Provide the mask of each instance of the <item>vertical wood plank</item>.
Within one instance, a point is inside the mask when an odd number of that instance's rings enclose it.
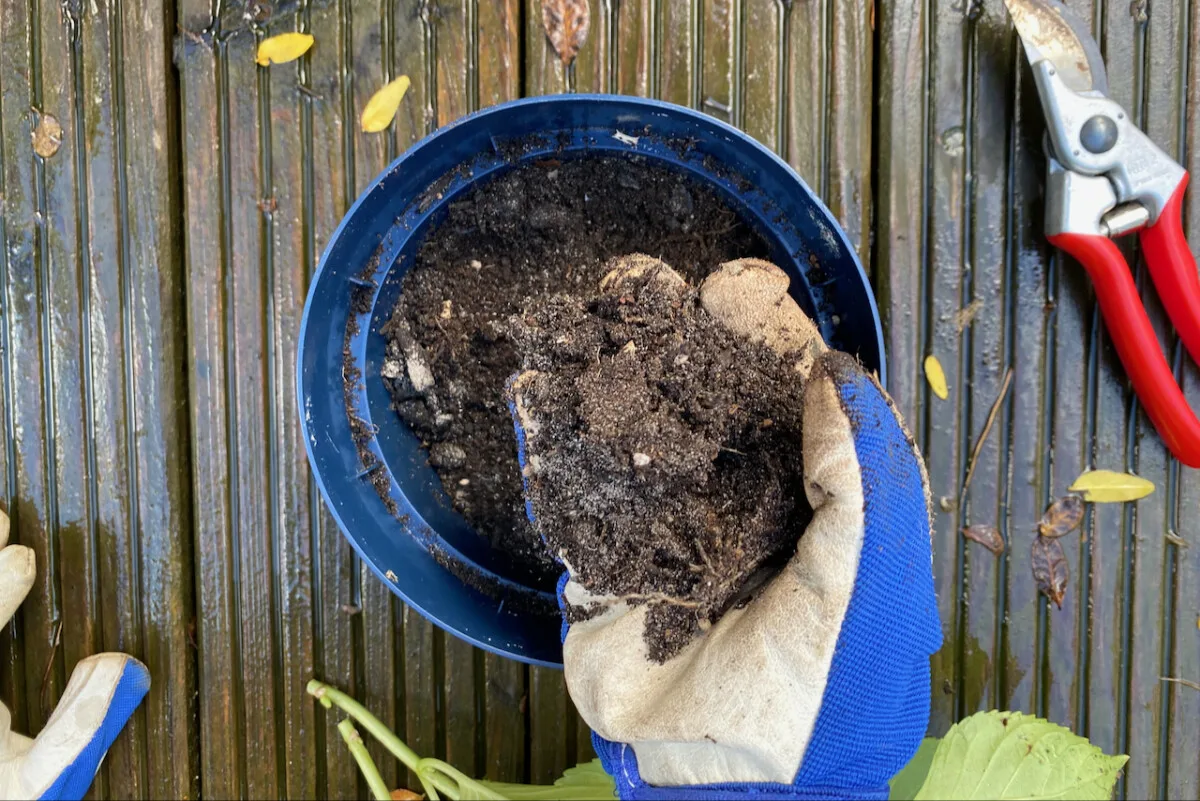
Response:
[[[50,443],[53,452],[48,467],[53,486],[56,547],[55,574],[49,574],[50,565],[38,565],[46,581],[56,582],[59,598],[60,649],[55,652],[44,695],[48,708],[54,708],[66,676],[79,660],[99,650],[98,607],[94,545],[92,473],[87,454],[91,446],[86,416],[87,399],[90,395],[86,351],[90,344],[83,312],[85,308],[83,258],[79,234],[87,224],[80,212],[84,156],[80,149],[83,139],[76,95],[78,9],[69,5],[55,8],[40,7],[41,70],[40,95],[36,102],[45,112],[55,114],[64,128],[63,142],[55,156],[43,160],[46,282],[43,313],[49,335],[49,385],[47,414],[53,425]]]
[[[136,354],[126,315],[127,258],[122,238],[123,216],[127,207],[122,190],[128,181],[119,158],[125,145],[116,89],[121,84],[119,71],[112,68],[120,24],[113,4],[101,4],[98,13],[81,14],[83,128],[86,136],[88,230],[87,266],[90,342],[90,377],[94,387],[92,414],[97,508],[98,556],[98,583],[104,588],[101,621],[104,650],[141,652],[143,639],[138,561],[135,454],[133,445],[132,390],[128,380]],[[110,796],[127,798],[147,796],[146,729],[144,719],[135,715],[109,750],[103,768]]]
[[[521,38],[527,32],[520,30],[521,0],[493,0],[489,2],[479,2],[477,10],[477,45],[479,56],[477,62],[479,107],[487,107],[519,96],[523,65],[520,58]],[[531,86],[530,94],[542,93],[532,88],[535,81],[546,79],[536,65],[546,65],[548,45],[538,15],[535,26],[531,21],[526,42],[526,73]]]
[[[1200,478],[1194,471],[1180,470],[1177,478],[1172,516],[1173,532],[1191,547],[1171,544],[1168,555],[1169,575],[1173,582],[1172,619],[1164,628],[1171,638],[1172,646],[1165,676],[1200,681],[1200,546],[1200,526],[1186,511],[1200,507]],[[1166,694],[1168,719],[1167,729],[1165,798],[1188,798],[1200,795],[1200,762],[1195,755],[1200,752],[1200,728],[1192,724],[1200,718],[1200,693],[1177,683],[1162,688]],[[1190,21],[1186,52],[1186,157],[1182,163],[1194,175],[1200,167],[1200,25],[1200,2],[1191,0],[1187,6]],[[1185,205],[1184,224],[1194,257],[1200,252],[1200,203],[1190,193]],[[1181,383],[1193,409],[1200,409],[1200,367],[1184,357]]]
[[[436,663],[440,655],[435,648],[435,632],[431,624],[410,608],[405,607],[403,617],[404,675],[405,716],[404,727],[406,744],[420,755],[441,756],[443,744],[438,742]],[[415,773],[409,771],[407,787],[419,787],[419,781]]]
[[[1025,65],[1023,52],[1017,50],[1018,75],[1014,105],[1018,112],[1016,155],[1012,209],[1014,213],[1013,270],[1010,287],[1013,322],[1009,355],[1014,373],[1008,408],[1008,427],[1006,432],[1011,458],[1003,498],[1008,546],[1001,569],[1003,611],[996,662],[1000,676],[998,694],[1001,708],[1035,711],[1041,680],[1042,649],[1039,639],[1039,620],[1047,611],[1032,579],[1030,527],[1040,518],[1050,491],[1044,474],[1046,393],[1044,373],[1049,284],[1047,251],[1041,231],[1042,215],[1034,200],[1041,196],[1044,162],[1035,155],[1044,129],[1036,89]]]
[[[1179,469],[1146,415],[1140,411],[1134,424],[1137,473],[1152,481],[1159,490],[1136,505],[1136,529],[1132,544],[1131,591],[1122,601],[1129,623],[1125,646],[1129,659],[1127,699],[1129,763],[1125,767],[1124,788],[1127,799],[1161,797],[1166,788],[1165,766],[1162,760],[1168,745],[1159,736],[1166,722],[1164,695],[1170,688],[1159,679],[1165,674],[1168,639],[1164,618],[1170,614],[1171,577],[1168,573],[1167,535],[1171,531],[1173,515],[1172,477]],[[1169,3],[1155,7],[1153,24],[1141,23],[1130,13],[1142,61],[1137,96],[1146,112],[1141,125],[1159,147],[1176,159],[1183,159],[1182,131],[1186,70],[1180,62],[1186,43],[1187,18],[1180,3]],[[1179,352],[1179,343],[1138,251],[1135,271],[1144,304],[1170,360]]]
[[[617,70],[617,36],[622,0],[590,0],[590,25],[588,39],[571,69],[574,82],[570,88],[575,91],[618,93]],[[548,77],[553,75],[552,70],[558,70],[558,60],[547,40],[541,25],[540,0],[530,0],[528,8],[532,27],[526,46],[526,60],[535,70],[539,64],[549,64],[543,70]],[[548,80],[540,88],[528,80],[526,94],[545,94],[560,90],[551,88],[557,85],[553,80]],[[538,58],[538,46],[551,52]],[[683,3],[671,3],[672,8]]]
[[[526,750],[526,717],[528,701],[526,686],[526,671],[523,665],[487,652],[484,657],[485,705],[485,730],[486,778],[495,781],[518,782],[525,780]]]
[[[615,32],[617,93],[646,97],[655,96],[658,91],[658,66],[652,58],[657,22],[654,0],[621,0],[617,5],[617,24]]]
[[[327,3],[306,1],[301,7],[307,30],[321,32],[324,46],[312,48],[307,57],[307,105],[311,112],[311,124],[306,134],[306,162],[312,162],[311,172],[304,183],[308,267],[312,270],[353,198],[349,189],[353,179],[346,162],[357,117],[350,88],[340,77],[352,67],[346,56],[350,51],[349,0]],[[357,696],[364,690],[356,681],[353,627],[357,598],[358,563],[324,505],[314,534],[315,629],[316,676]],[[358,798],[358,770],[336,731],[339,715],[318,708],[317,749],[325,758],[318,766],[318,793],[331,799]]]
[[[49,379],[42,349],[49,347],[42,310],[47,272],[42,257],[47,256],[43,161],[33,151],[29,136],[38,120],[31,108],[40,79],[42,65],[31,63],[35,36],[40,42],[40,27],[27,4],[9,3],[0,8],[0,77],[4,92],[0,99],[0,126],[2,130],[3,184],[8,294],[5,320],[13,375],[21,378],[11,384],[9,428],[13,441],[14,502],[10,508],[12,539],[33,549],[39,576],[16,616],[23,637],[25,698],[19,700],[26,728],[39,731],[50,712],[41,699],[41,676],[53,653],[55,620],[54,563],[50,561],[53,527],[46,445],[45,388]]]
[[[479,103],[475,95],[479,85],[473,82],[477,57],[473,39],[475,27],[475,4],[478,0],[439,0],[437,7],[438,11],[434,24],[437,47],[437,68],[438,126],[444,125],[464,115]],[[495,57],[489,53],[488,58]]]
[[[482,733],[480,726],[482,695],[478,690],[482,679],[480,668],[483,663],[483,654],[468,643],[446,633],[444,637],[442,693],[444,700],[444,753],[446,761],[471,776],[481,776],[484,771],[482,744]]]
[[[127,369],[133,395],[130,413],[136,462],[137,538],[145,640],[142,658],[156,680],[137,714],[145,717],[150,796],[182,798],[197,795],[198,744],[194,732],[196,677],[188,636],[193,588],[191,495],[189,485],[183,303],[184,276],[180,254],[180,180],[176,154],[178,108],[169,44],[174,22],[168,23],[172,6],[158,0],[116,6],[120,11],[119,58],[113,59],[122,76],[112,101],[123,117],[119,122],[125,202],[121,249],[128,269],[127,312],[131,351]]]
[[[994,398],[999,394],[1004,372],[1011,362],[1008,333],[1011,326],[1009,299],[1012,291],[1007,257],[1010,183],[1008,142],[1012,127],[1013,34],[1007,27],[982,24],[978,20],[970,26],[968,44],[971,134],[964,157],[975,180],[970,190],[971,204],[968,219],[970,242],[964,272],[970,277],[969,303],[982,304],[972,324],[963,326],[953,316],[949,322],[959,335],[966,353],[971,395],[966,427],[972,446],[981,435]],[[956,717],[996,707],[997,652],[1000,593],[998,578],[1003,558],[964,541],[965,595],[958,639],[961,677],[956,688]],[[994,525],[1004,533],[1012,547],[1025,547],[1029,538],[1025,525],[1008,520],[1002,492],[1007,479],[1007,415],[1003,413],[986,439],[977,462],[971,491],[955,522],[956,529],[974,523]],[[1005,7],[1001,1],[985,6],[979,19],[993,15],[1005,19]]]
[[[231,473],[231,420],[227,411],[232,379],[227,362],[232,343],[228,342],[229,218],[223,184],[229,153],[227,112],[222,108],[226,76],[221,73],[222,47],[209,32],[212,21],[208,3],[191,0],[180,5],[182,33],[178,41],[181,79],[180,94],[183,113],[185,201],[185,264],[190,284],[188,297],[189,392],[192,415],[193,497],[202,514],[195,515],[195,557],[197,561],[197,641],[199,645],[199,683],[204,700],[200,710],[201,783],[207,793],[233,798],[243,795],[241,751],[240,667],[234,627],[240,625],[235,611],[233,555],[236,486]]]
[[[965,303],[966,276],[963,263],[966,243],[965,194],[969,189],[965,160],[966,115],[963,64],[966,21],[960,6],[951,0],[938,0],[932,31],[934,61],[931,68],[931,161],[932,191],[928,215],[931,237],[928,254],[930,275],[922,297],[927,329],[923,350],[937,357],[943,365],[951,392],[949,400],[939,400],[925,389],[925,431],[921,443],[926,457],[932,496],[957,497],[966,458],[964,419],[970,394],[965,367],[965,354],[952,318]],[[954,721],[954,700],[959,672],[959,656],[954,645],[961,593],[961,542],[955,513],[942,510],[935,509],[933,542],[935,586],[945,639],[952,647],[944,647],[934,659],[931,731],[945,731]]]
[[[1041,258],[1049,262],[1047,298],[1051,311],[1048,351],[1048,383],[1051,387],[1052,466],[1053,477],[1047,490],[1052,497],[1060,496],[1091,460],[1091,439],[1089,361],[1094,311],[1086,276],[1075,264],[1046,247]],[[1050,680],[1046,702],[1046,716],[1077,731],[1085,731],[1089,681],[1086,656],[1091,633],[1089,564],[1091,548],[1085,523],[1077,538],[1063,543],[1072,573],[1072,583],[1061,611],[1047,606],[1047,614],[1052,615],[1049,639]],[[1036,173],[1030,180],[1037,185],[1043,180],[1043,167],[1036,156],[1043,126],[1029,124],[1041,119],[1042,111],[1033,96],[1023,111],[1028,113],[1017,153],[1027,172]],[[1021,77],[1030,96],[1036,94],[1023,52],[1018,50]],[[1036,217],[1019,223],[1040,231],[1041,220]],[[1074,10],[1094,27],[1089,8]]]
[[[1127,621],[1125,614],[1126,583],[1131,577],[1135,509],[1122,505],[1095,506],[1089,535],[1091,572],[1089,592],[1093,629],[1088,657],[1090,668],[1089,707],[1087,718],[1089,738],[1108,753],[1125,753],[1128,689]],[[1094,391],[1095,425],[1091,466],[1122,470],[1137,471],[1131,446],[1132,422],[1131,396],[1123,371],[1097,309],[1093,324],[1092,355],[1095,360]],[[1110,3],[1104,11],[1105,47],[1110,96],[1127,109],[1140,125],[1143,118],[1134,104],[1141,76],[1133,26],[1128,6]],[[1116,798],[1123,798],[1123,779],[1118,786]]]
[[[735,104],[740,102],[740,98],[735,97],[736,85],[734,44],[736,37],[736,20],[741,7],[741,0],[703,0],[701,21],[703,62],[702,83],[702,109],[727,122],[736,123]]]
[[[828,171],[825,157],[826,137],[828,126],[828,97],[826,88],[831,60],[828,56],[828,27],[826,17],[830,10],[829,2],[788,4],[785,11],[788,69],[785,74],[787,86],[787,151],[790,164],[816,193],[827,199]],[[886,102],[880,107],[890,109],[894,105]],[[894,47],[900,43],[888,43]]]
[[[1050,427],[1049,471],[1044,501],[1059,498],[1086,466],[1091,445],[1087,411],[1087,353],[1090,342],[1092,309],[1084,271],[1047,247],[1041,258],[1049,263],[1046,273],[1046,308],[1048,312],[1045,382],[1052,390],[1048,393],[1045,419]],[[1080,659],[1088,636],[1088,599],[1087,560],[1091,550],[1082,527],[1079,535],[1061,543],[1073,576],[1060,610],[1043,601],[1045,608],[1045,685],[1033,705],[1044,704],[1044,716],[1075,730],[1080,730],[1081,698],[1086,698],[1087,677]],[[1021,141],[1021,154],[1032,170],[1036,164],[1038,182],[1044,181],[1044,171],[1035,151],[1041,134],[1039,127]],[[1022,60],[1020,69],[1030,92],[1034,92],[1031,74]],[[1042,219],[1034,217],[1026,224],[1042,234]],[[1036,105],[1027,110],[1033,120],[1041,119],[1042,111]]]
[[[304,689],[314,673],[312,533],[317,510],[313,510],[308,464],[295,404],[296,391],[294,366],[301,319],[308,283],[304,228],[304,176],[311,165],[306,162],[304,131],[309,99],[300,89],[307,74],[307,63],[272,69],[269,74],[267,95],[270,112],[270,172],[262,209],[272,261],[266,273],[269,300],[267,323],[271,388],[268,411],[272,449],[270,468],[271,476],[276,647],[274,657],[279,667],[275,689],[281,733],[277,748],[282,762],[281,793],[291,798],[315,798],[317,793],[316,705]],[[304,16],[290,13],[273,20],[266,31],[271,34],[304,28]]]
[[[829,176],[826,192],[826,203],[843,226],[868,270],[871,233],[872,139],[873,99],[873,48],[874,34],[871,28],[871,5],[867,3],[847,3],[833,2],[830,9],[832,30],[831,50],[832,60],[828,82],[830,99],[828,140]]]
[[[536,784],[551,784],[569,767],[575,765],[565,730],[569,722],[567,695],[563,671],[532,666],[529,670],[529,689],[530,719],[529,724],[530,748],[530,769],[529,782]]]
[[[928,123],[928,65],[924,57],[926,28],[929,24],[925,4],[888,4],[879,5],[880,44],[879,93],[882,98],[878,123],[879,153],[878,230],[873,258],[875,281],[889,362],[888,390],[919,443],[924,434],[924,421],[919,412],[925,402],[921,372],[924,323],[920,307],[924,296],[926,231],[922,224],[928,196],[926,134]],[[793,80],[791,127],[793,134],[792,161],[802,173],[820,168],[824,157],[813,143],[820,141],[818,129],[797,128],[807,109],[801,99],[820,97],[813,86],[804,91],[800,77]],[[801,77],[817,56],[801,60],[796,53],[812,53],[813,45],[793,50],[792,73]],[[794,42],[808,41],[797,37],[808,28],[805,17],[795,16],[790,23]]]
[[[231,475],[236,513],[233,522],[231,559],[234,584],[222,590],[233,595],[233,611],[238,627],[233,682],[236,701],[243,793],[252,798],[278,796],[272,617],[273,593],[264,590],[273,584],[271,509],[266,385],[267,377],[267,273],[273,267],[264,209],[269,208],[269,150],[265,147],[270,137],[268,70],[255,64],[258,33],[232,31],[218,57],[225,76],[223,84],[227,126],[222,142],[228,171],[223,178],[228,252],[225,263],[227,300],[226,360],[231,391],[226,400],[225,412],[231,416]]]
[[[738,69],[736,78],[742,85],[740,92],[744,98],[745,110],[741,125],[746,132],[771,149],[779,151],[781,143],[784,96],[782,90],[782,42],[783,6],[775,0],[744,0],[744,24],[740,34],[743,42],[744,64]]]
[[[699,23],[700,4],[694,0],[685,0],[674,2],[659,2],[659,32],[660,43],[657,54],[660,76],[660,99],[695,108],[700,106],[700,73],[698,69]],[[775,42],[770,40],[766,43],[774,50]]]

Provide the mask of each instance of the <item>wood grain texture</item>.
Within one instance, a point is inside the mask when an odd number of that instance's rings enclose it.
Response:
[[[529,672],[529,752],[530,756],[529,781],[540,784],[551,784],[568,768],[576,764],[573,739],[575,721],[569,716],[566,687],[562,670],[537,667],[530,667]]]
[[[181,318],[182,300],[175,102],[168,41],[161,33],[167,10],[161,5],[11,3],[0,10],[3,167],[5,257],[0,292],[4,297],[5,421],[5,494],[19,540],[35,547],[40,581],[21,613],[23,666],[6,671],[19,727],[36,732],[54,706],[68,674],[81,657],[105,648],[127,650],[145,661],[156,677],[151,693],[113,749],[96,788],[98,794],[195,796],[194,671],[187,635],[191,611],[191,543]],[[44,111],[63,124],[63,141],[57,152],[43,159],[33,155],[28,133]],[[124,107],[128,97],[136,97],[144,115],[134,118]]]
[[[302,221],[305,214],[305,131],[310,121],[307,96],[300,90],[308,76],[307,62],[270,70],[265,93],[270,111],[269,170],[262,208],[266,241],[273,259],[266,274],[267,293],[268,395],[269,442],[274,444],[270,463],[272,511],[276,645],[273,656],[279,670],[274,690],[278,703],[278,758],[283,762],[279,780],[281,794],[291,798],[316,796],[318,755],[315,736],[316,710],[304,687],[314,675],[312,536],[316,516],[307,459],[293,401],[296,393],[294,362],[300,321],[308,284],[309,260]],[[281,14],[267,25],[268,34],[304,28],[306,21],[300,14]]]
[[[23,697],[16,700],[23,708],[23,722],[31,729],[41,729],[50,711],[41,696],[41,676],[53,654],[54,630],[58,621],[56,562],[51,560],[57,527],[54,515],[52,449],[47,450],[48,425],[45,392],[52,377],[47,357],[50,351],[48,320],[44,315],[48,272],[44,163],[33,153],[29,137],[37,121],[31,108],[40,92],[42,67],[36,48],[40,48],[40,19],[26,4],[10,4],[0,9],[0,81],[3,87],[0,114],[5,234],[6,288],[5,319],[9,359],[8,426],[11,438],[10,488],[13,496],[9,509],[13,540],[33,549],[40,576],[19,611],[19,624],[23,631]]]
[[[1167,558],[1170,613],[1164,621],[1163,632],[1169,639],[1166,664],[1168,676],[1200,682],[1200,638],[1200,547],[1200,527],[1185,511],[1200,507],[1200,477],[1178,469],[1175,479],[1171,518],[1172,532],[1190,547],[1173,544],[1168,549]],[[1194,757],[1200,750],[1200,730],[1189,722],[1200,718],[1200,694],[1178,684],[1163,687],[1166,710],[1166,741],[1159,746],[1167,766],[1164,797],[1187,798],[1200,794],[1200,761]],[[1200,3],[1190,2],[1187,7],[1191,23],[1188,29],[1184,124],[1186,133],[1184,166],[1194,175],[1200,167],[1200,26]],[[1194,410],[1200,408],[1200,368],[1183,357],[1182,362],[1182,386]],[[1184,226],[1195,255],[1200,237],[1200,204],[1191,195],[1185,205]]]
[[[926,0],[918,4],[769,0],[591,0],[591,31],[574,65],[564,71],[541,26],[540,0],[274,0],[270,3],[137,0],[18,0],[0,5],[0,507],[12,514],[16,540],[35,547],[41,579],[13,625],[0,634],[0,693],[20,731],[40,729],[77,660],[100,649],[126,650],[147,661],[155,681],[150,696],[110,751],[91,797],[359,797],[366,791],[328,713],[303,692],[315,676],[355,695],[418,750],[490,779],[548,781],[594,752],[557,671],[529,668],[471,648],[404,607],[355,557],[315,492],[294,409],[294,359],[304,298],[319,256],[348,206],[382,168],[422,135],[473,110],[527,94],[617,90],[687,104],[739,125],[786,158],[831,207],[870,269],[884,319],[891,391],[928,459],[935,500],[935,567],[946,645],[934,660],[932,734],[970,712],[999,706],[1036,712],[1088,735],[1104,749],[1132,754],[1118,797],[1195,797],[1200,787],[1200,694],[1160,676],[1200,681],[1200,477],[1171,460],[1131,394],[1083,270],[1044,243],[1042,110],[1002,0]],[[1101,37],[1113,95],[1167,152],[1198,168],[1200,1],[1071,3]],[[1133,470],[1155,482],[1156,493],[1134,506],[1095,506],[1065,544],[1073,575],[1061,611],[1038,595],[1030,572],[1029,531],[1047,503],[1087,467]],[[1195,407],[1200,409],[1200,371],[1180,350],[1133,244],[1123,243],[1153,322]],[[363,135],[357,117],[374,90],[402,73],[414,81],[392,127]],[[292,29],[313,32],[318,44],[298,62],[259,69],[252,59],[257,40]],[[1009,368],[1014,381],[977,463],[971,492],[956,504],[968,456]],[[28,138],[42,111],[62,122],[65,140],[52,158],[35,157]],[[1010,545],[999,558],[959,537],[966,523],[994,523]],[[929,394],[920,366],[927,352],[940,356],[953,390],[945,403]],[[368,746],[390,786],[414,781],[374,742]],[[1200,237],[1200,204],[1188,201],[1185,224]],[[982,307],[962,331],[954,316],[973,301]]]
[[[529,702],[525,666],[489,653],[484,656],[483,678],[485,687],[484,720],[484,751],[486,763],[483,777],[496,781],[522,781],[526,771],[526,722]]]
[[[740,39],[738,49],[743,63],[734,65],[734,71],[741,86],[738,91],[744,98],[744,112],[739,124],[744,130],[763,144],[778,152],[782,142],[782,131],[786,100],[784,96],[783,63],[784,5],[774,0],[744,0],[744,20],[738,35]]]

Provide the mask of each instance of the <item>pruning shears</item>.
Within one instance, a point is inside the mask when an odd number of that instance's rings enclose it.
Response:
[[[1105,64],[1088,28],[1057,0],[1005,0],[1033,73],[1047,123],[1046,236],[1050,243],[1074,257],[1090,275],[1107,329],[1142,406],[1175,457],[1191,467],[1200,467],[1200,421],[1190,408],[1161,349],[1124,258],[1112,239],[1137,231],[1144,257],[1166,312],[1192,358],[1200,364],[1200,274],[1183,232],[1181,210],[1189,173],[1152,142],[1119,104],[1108,97]]]

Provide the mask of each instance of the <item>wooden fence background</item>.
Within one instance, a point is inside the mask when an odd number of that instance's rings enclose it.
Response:
[[[936,514],[935,569],[947,644],[934,661],[933,734],[974,710],[1005,706],[1044,714],[1132,757],[1119,798],[1200,795],[1200,693],[1159,677],[1200,678],[1200,473],[1173,463],[1131,396],[1079,267],[1046,248],[1041,232],[1041,111],[1001,0],[591,0],[592,31],[574,68],[564,73],[542,33],[539,0],[0,0],[0,405],[0,505],[12,516],[17,539],[36,550],[42,579],[0,642],[0,692],[21,731],[39,730],[78,659],[101,649],[127,649],[150,665],[154,688],[103,766],[94,797],[354,797],[364,790],[330,719],[303,692],[313,675],[350,690],[419,750],[494,779],[548,781],[591,752],[558,674],[476,652],[409,612],[355,558],[322,507],[310,478],[294,411],[294,352],[307,284],[327,238],[360,189],[413,140],[471,110],[527,94],[593,90],[654,96],[699,108],[742,127],[787,158],[834,210],[870,267],[887,327],[891,389],[928,458],[935,495],[956,498],[971,448],[1009,367],[1015,376],[964,506]],[[1093,26],[1109,64],[1111,91],[1166,150],[1194,169],[1200,100],[1200,0],[1067,0]],[[1073,575],[1062,610],[1051,608],[1033,587],[1027,539],[1044,506],[1087,466],[1136,470],[1159,488],[1139,505],[1095,507],[1068,546]],[[357,114],[379,84],[404,72],[414,80],[395,125],[383,136],[359,133]],[[318,45],[297,63],[262,70],[253,63],[257,40],[290,29],[313,32]],[[1200,372],[1184,358],[1150,289],[1146,301],[1196,408],[1200,408]],[[957,534],[967,522],[995,522],[1014,546],[999,559]],[[61,120],[65,138],[55,156],[35,156],[29,135],[44,113]],[[947,403],[930,396],[919,365],[931,351],[944,363],[953,392]],[[978,301],[975,322],[960,331],[955,314]],[[1200,238],[1200,203],[1190,203],[1186,223]],[[406,778],[375,749],[389,783]]]

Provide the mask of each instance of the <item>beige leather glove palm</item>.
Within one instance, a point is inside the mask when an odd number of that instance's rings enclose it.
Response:
[[[564,642],[564,665],[569,691],[582,717],[597,734],[596,747],[622,798],[666,799],[681,798],[887,798],[887,780],[909,760],[925,730],[929,701],[928,657],[941,643],[932,584],[928,498],[923,463],[878,383],[846,355],[828,351],[817,330],[787,293],[788,277],[775,266],[755,259],[724,264],[700,289],[703,309],[736,334],[760,340],[796,361],[796,393],[803,393],[803,484],[813,516],[787,565],[742,608],[733,608],[674,657],[660,663],[649,657],[644,635],[648,605],[592,593],[570,571],[563,587],[565,609],[591,610],[570,624]],[[526,372],[513,383],[514,416],[524,447],[527,482],[539,481],[539,429],[531,391],[539,374]],[[634,267],[658,281],[683,283],[676,274],[652,275],[661,263],[651,258]]]

